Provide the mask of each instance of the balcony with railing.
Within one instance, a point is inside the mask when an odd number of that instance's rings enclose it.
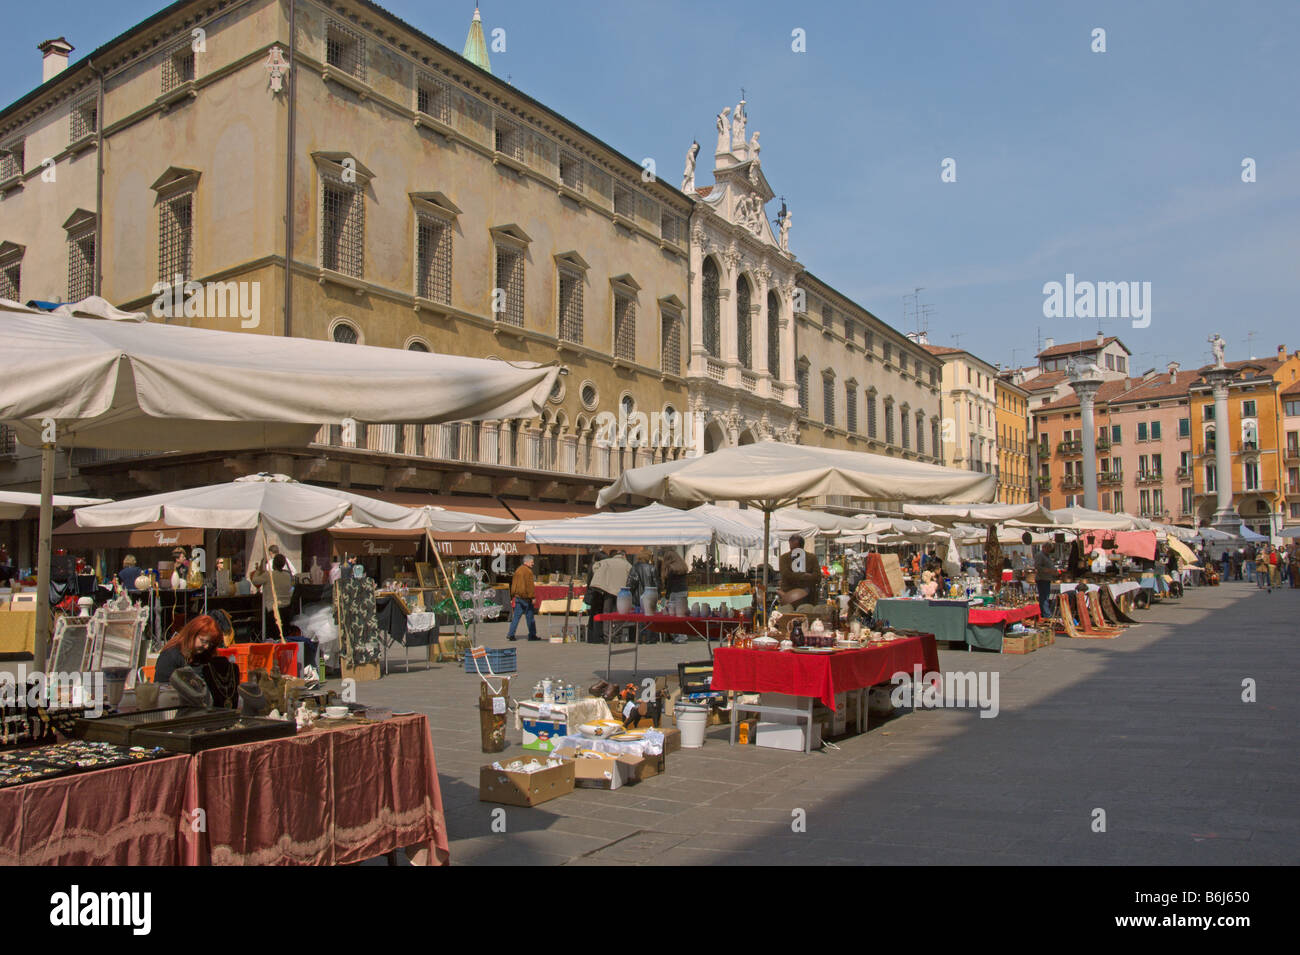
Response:
[[[1148,470],[1146,471],[1139,471],[1136,476],[1136,483],[1139,485],[1162,484],[1164,480],[1163,472],[1159,470]]]
[[[1050,459],[1051,455],[1051,448],[1050,444],[1039,443],[1036,447],[1038,456],[1040,460]]]
[[[1112,447],[1112,443],[1110,439],[1106,437],[1099,437],[1096,442],[1095,446],[1097,451],[1108,451]]]
[[[1235,451],[1239,454],[1250,455],[1257,455],[1259,452],[1259,446],[1258,441],[1243,441],[1238,443]]]
[[[1069,440],[1059,442],[1057,446],[1058,453],[1065,455],[1081,454],[1083,449],[1083,442],[1080,440]]]
[[[1188,467],[1177,467],[1176,478],[1179,483],[1192,481],[1192,469],[1189,465]]]
[[[1166,522],[1170,520],[1172,516],[1171,512],[1166,509],[1159,510],[1152,508],[1147,508],[1139,511],[1139,517],[1162,522]]]
[[[1052,487],[1052,477],[1045,475],[1040,475],[1037,480],[1037,484],[1040,492],[1046,491],[1050,491]]]
[[[1083,488],[1083,483],[1082,478],[1072,475],[1066,475],[1061,482],[1061,490],[1066,491],[1077,490]]]
[[[1117,486],[1123,484],[1123,473],[1120,471],[1103,471],[1098,473],[1097,478],[1099,486]]]
[[[1300,445],[1295,445],[1287,444],[1283,450],[1283,456],[1285,461],[1289,463],[1300,463]]]

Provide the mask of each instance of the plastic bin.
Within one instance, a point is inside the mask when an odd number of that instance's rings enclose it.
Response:
[[[239,670],[241,682],[247,682],[252,670],[257,669],[271,670],[275,652],[279,644],[267,643],[235,643],[228,647],[218,648],[218,654],[235,662]],[[296,643],[294,652],[296,660]]]
[[[464,670],[466,674],[481,674],[485,677],[489,675],[489,664],[493,674],[511,674],[517,672],[516,651],[514,647],[504,649],[487,649],[486,658],[480,658],[476,669],[475,660],[470,652],[465,653],[463,658]]]

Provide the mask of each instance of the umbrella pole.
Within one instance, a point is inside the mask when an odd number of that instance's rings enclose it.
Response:
[[[433,552],[447,588],[449,597],[452,602],[462,626],[466,628],[466,633],[468,636],[468,628],[459,607],[452,584],[441,558],[439,551],[432,537],[430,529],[426,527],[425,531],[427,543]]]
[[[33,650],[34,662],[38,669],[45,670],[49,636],[51,629],[51,608],[50,603],[54,472],[55,466],[55,443],[42,443],[41,460],[41,496],[39,516],[36,620]]]
[[[770,540],[771,508],[764,507],[764,531],[762,556],[763,560],[763,592],[760,607],[762,629],[766,631],[767,621],[767,612],[770,556],[769,548]],[[756,624],[755,630],[759,629]]]

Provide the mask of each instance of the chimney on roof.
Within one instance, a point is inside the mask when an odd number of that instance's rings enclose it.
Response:
[[[1283,344],[1278,346],[1277,351],[1277,357],[1279,361],[1285,361],[1287,358],[1287,352],[1285,344]]]
[[[1178,379],[1178,375],[1181,365],[1175,361],[1170,361],[1167,365],[1171,384],[1176,384]]]
[[[62,37],[46,40],[38,45],[38,49],[43,55],[43,83],[57,75],[67,68],[69,55],[75,48]]]
[[[1096,344],[1098,348],[1104,347],[1105,341],[1105,337],[1102,331],[1099,330],[1096,337]]]
[[[1044,350],[1048,350],[1055,346],[1054,338],[1049,337],[1045,339]]]

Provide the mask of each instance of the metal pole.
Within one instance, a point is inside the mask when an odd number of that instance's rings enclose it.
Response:
[[[50,590],[51,586],[51,554],[53,506],[52,502],[53,494],[56,446],[54,442],[42,443],[41,462],[41,496],[39,517],[38,544],[36,625],[33,649],[34,663],[37,669],[45,670],[51,624]]]

